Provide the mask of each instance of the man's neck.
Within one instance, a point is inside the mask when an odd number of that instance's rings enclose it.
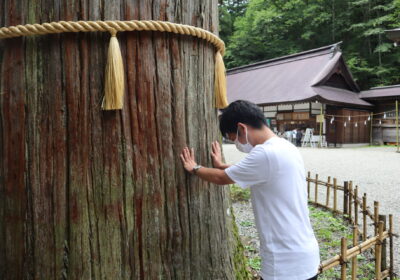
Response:
[[[276,134],[271,131],[267,126],[263,126],[263,128],[257,131],[258,132],[254,135],[254,139],[255,145],[262,144],[273,137],[276,137]]]

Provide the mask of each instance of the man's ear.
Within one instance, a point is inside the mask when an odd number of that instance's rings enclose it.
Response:
[[[241,131],[239,131],[240,135],[242,130],[243,131],[245,129],[245,125],[243,123],[239,122],[238,121],[237,128],[238,130],[240,127]]]

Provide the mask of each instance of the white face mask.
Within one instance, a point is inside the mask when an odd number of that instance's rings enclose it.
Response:
[[[250,153],[250,152],[253,148],[253,147],[249,142],[248,140],[247,127],[245,127],[246,143],[247,144],[243,144],[239,142],[238,137],[238,130],[237,128],[237,133],[235,141],[234,140],[237,149],[242,152],[246,153]]]

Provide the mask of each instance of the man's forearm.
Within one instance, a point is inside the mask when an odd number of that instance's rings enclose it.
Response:
[[[215,168],[217,168],[222,170],[226,170],[225,169],[230,167],[232,165],[222,163],[222,164]]]
[[[201,168],[197,170],[195,174],[199,177],[204,180],[215,184],[222,185],[230,184],[234,183],[226,174],[224,170],[222,169],[217,168],[213,168],[201,167]],[[224,169],[228,167],[227,165]]]

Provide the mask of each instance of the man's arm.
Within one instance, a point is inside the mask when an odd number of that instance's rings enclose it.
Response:
[[[228,176],[224,170],[215,168],[211,168],[201,167],[201,168],[197,170],[195,174],[204,180],[215,184],[222,185],[233,184],[234,182]]]
[[[195,174],[204,180],[215,184],[222,185],[230,184],[234,183],[227,175],[224,170],[216,168],[210,168],[202,167],[196,171]],[[194,174],[193,169],[197,164],[195,161],[194,152],[193,148],[189,150],[189,148],[185,147],[182,152],[180,156],[183,163],[185,169],[192,174]]]

